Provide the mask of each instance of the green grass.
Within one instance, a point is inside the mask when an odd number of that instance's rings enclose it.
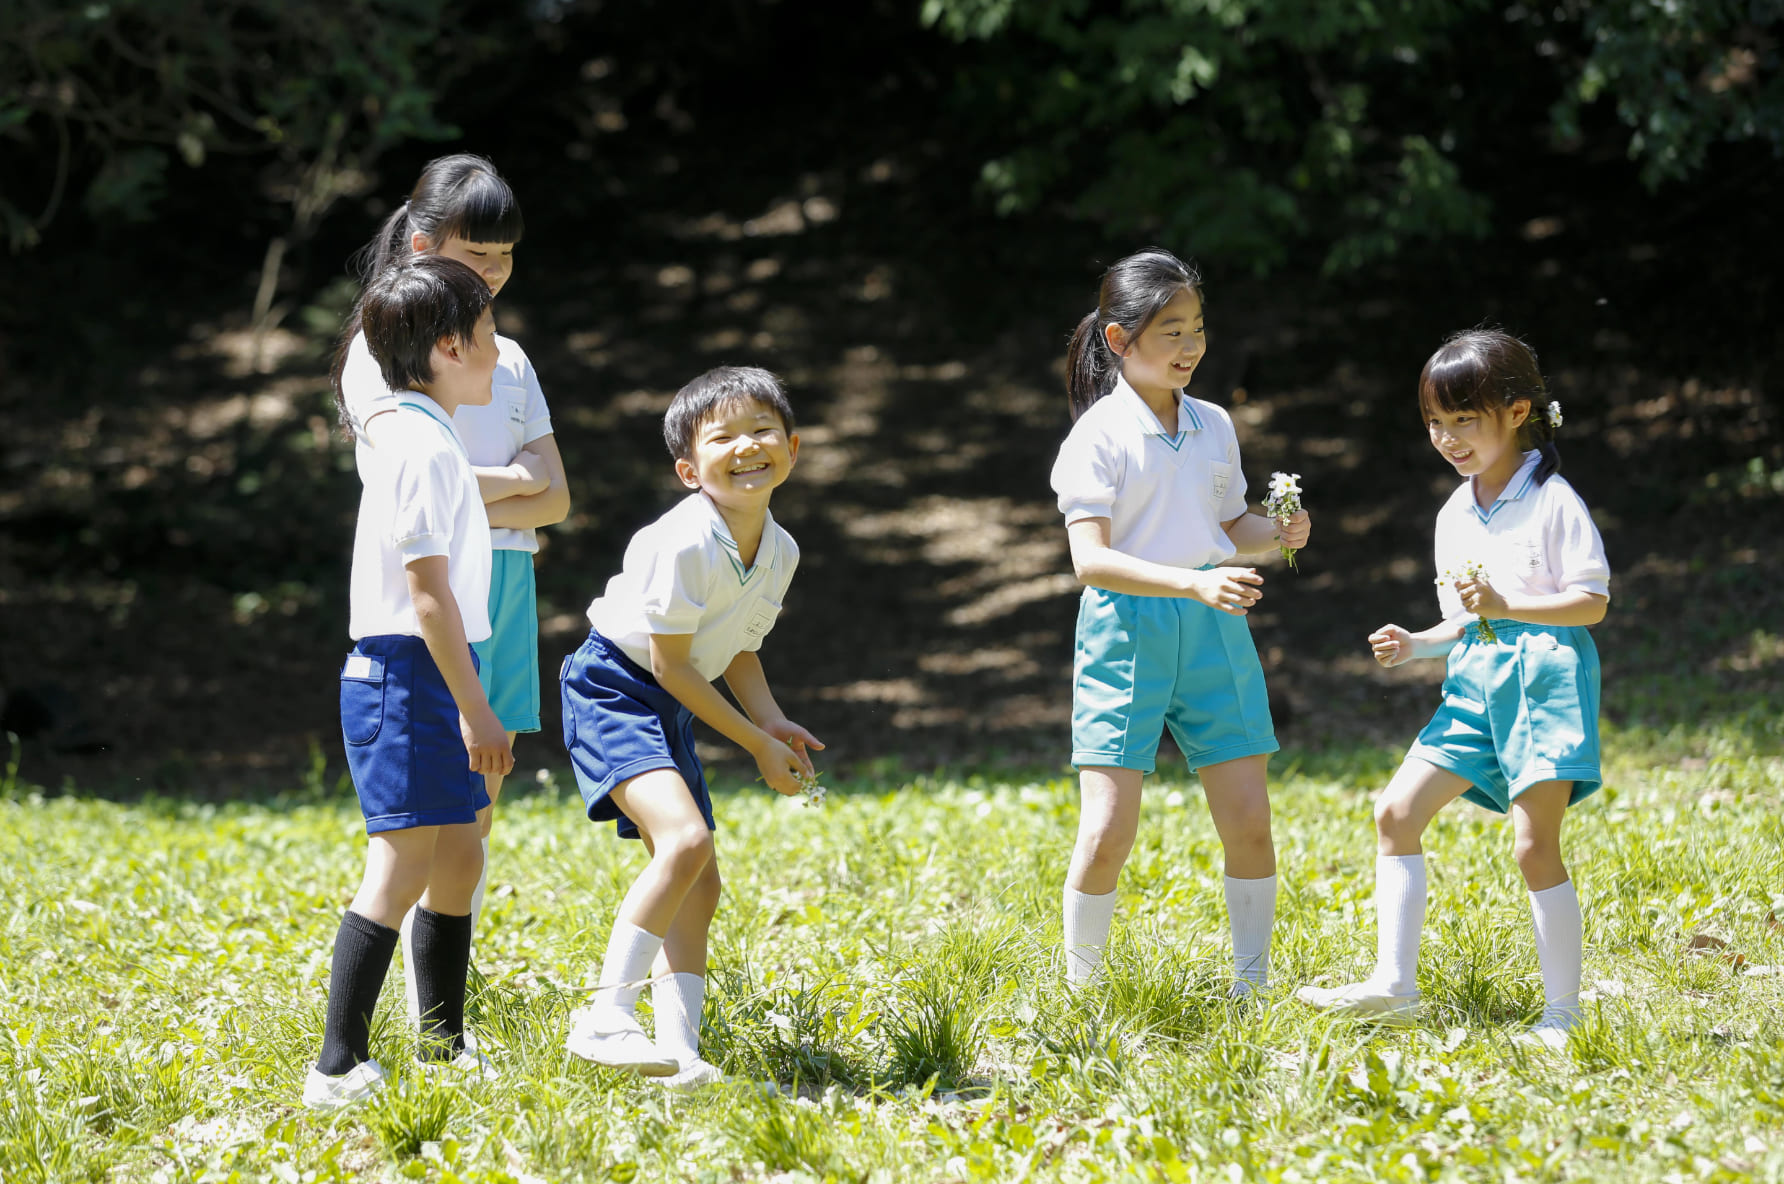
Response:
[[[1104,987],[1074,996],[1059,986],[1057,894],[1076,819],[1076,791],[1067,778],[875,778],[837,785],[823,808],[803,811],[756,788],[719,795],[725,900],[716,926],[704,1048],[734,1081],[687,1097],[565,1058],[560,1040],[642,851],[581,820],[576,802],[554,787],[520,787],[500,809],[471,1016],[507,1074],[500,1083],[449,1087],[411,1075],[376,1104],[338,1116],[312,1117],[296,1101],[319,1041],[330,944],[364,847],[350,793],[316,784],[274,803],[212,807],[157,799],[121,804],[0,782],[0,1180],[452,1180],[1232,1180],[1784,1179],[1784,971],[1784,744],[1777,721],[1747,716],[1718,728],[1610,731],[1606,789],[1570,819],[1567,852],[1585,904],[1590,1021],[1563,1057],[1525,1051],[1508,1037],[1542,1002],[1527,905],[1503,822],[1464,806],[1442,815],[1428,838],[1432,893],[1420,982],[1429,1003],[1419,1028],[1389,1032],[1317,1015],[1281,995],[1272,1007],[1229,1004],[1220,856],[1194,779],[1168,773],[1154,783],[1127,875]],[[1394,759],[1391,753],[1284,754],[1272,787],[1282,881],[1273,977],[1280,987],[1346,979],[1367,967],[1373,940],[1369,799]],[[374,1053],[389,1067],[411,1063],[394,979],[374,1032]],[[1697,934],[1728,943],[1703,956],[1687,952]]]

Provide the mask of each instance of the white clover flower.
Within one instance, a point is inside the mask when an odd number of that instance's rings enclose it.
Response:
[[[1562,407],[1559,401],[1552,401],[1548,404],[1547,413],[1548,421],[1552,428],[1559,428],[1563,423]]]
[[[799,774],[798,779],[804,795],[801,801],[802,807],[822,806],[827,796],[827,789],[820,781],[820,774]]]

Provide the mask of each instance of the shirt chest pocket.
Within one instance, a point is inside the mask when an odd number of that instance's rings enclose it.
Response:
[[[517,386],[495,385],[492,392],[492,406],[501,411],[503,427],[512,445],[512,453],[518,453],[524,445],[527,422],[528,393],[525,387]]]
[[[1541,537],[1523,537],[1510,540],[1509,554],[1516,571],[1527,577],[1542,570],[1545,565],[1545,549]]]
[[[781,602],[764,597],[747,607],[743,615],[742,631],[745,638],[753,645],[758,645],[775,624],[782,607]]]
[[[1233,467],[1230,463],[1220,462],[1210,462],[1210,493],[1214,504],[1217,508],[1224,503],[1228,493],[1232,476]]]

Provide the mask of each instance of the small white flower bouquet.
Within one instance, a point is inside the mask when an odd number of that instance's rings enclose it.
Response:
[[[1446,570],[1437,579],[1436,583],[1453,585],[1460,580],[1486,581],[1487,573],[1484,565],[1475,560],[1469,560],[1462,563],[1459,570],[1454,569]],[[1478,615],[1480,640],[1490,644],[1498,642],[1498,638],[1489,621],[1484,615]]]
[[[1286,525],[1288,518],[1302,510],[1299,482],[1300,475],[1277,471],[1272,473],[1270,484],[1270,492],[1263,504],[1267,514],[1281,526]],[[1298,570],[1295,549],[1280,544],[1279,552],[1293,570]]]
[[[799,774],[799,781],[804,795],[801,801],[802,807],[821,806],[826,799],[827,789],[820,781],[820,774]]]

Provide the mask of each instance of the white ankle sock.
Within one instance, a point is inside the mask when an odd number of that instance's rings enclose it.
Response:
[[[683,1067],[698,1056],[699,1035],[706,983],[704,976],[691,973],[679,972],[652,983],[652,1001],[655,1018],[655,1043],[659,1051],[675,1058]]]
[[[1421,933],[1426,910],[1427,890],[1425,860],[1422,853],[1408,856],[1378,856],[1376,865],[1377,879],[1375,898],[1378,927],[1377,965],[1370,979],[1394,994],[1406,995],[1416,993],[1416,969]]]
[[[1583,922],[1577,892],[1570,879],[1556,886],[1530,894],[1539,960],[1544,983],[1546,1009],[1578,1013],[1583,952]]]
[[[1270,940],[1274,916],[1277,880],[1272,876],[1244,880],[1225,875],[1224,882],[1232,939],[1235,974],[1238,979],[1260,987],[1267,984]]]
[[[627,922],[616,920],[603,961],[599,988],[595,991],[592,1002],[596,1006],[608,1006],[632,1013],[645,983],[651,976],[652,963],[662,945],[662,938]]]
[[[1096,974],[1101,964],[1103,949],[1107,941],[1117,896],[1115,892],[1099,895],[1081,893],[1067,886],[1063,893],[1063,922],[1066,978],[1068,985],[1076,986],[1089,982]]]

